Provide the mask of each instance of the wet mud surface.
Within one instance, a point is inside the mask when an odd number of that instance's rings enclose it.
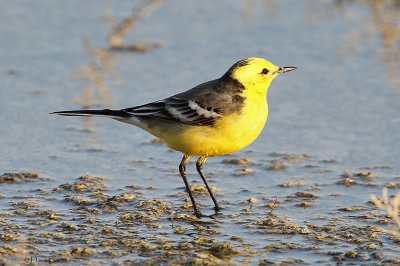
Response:
[[[67,2],[38,0],[34,3],[0,1],[0,32],[2,43],[0,50],[0,264],[132,265],[231,265],[400,264],[399,214],[400,196],[400,124],[399,5],[397,0],[379,1],[374,0],[240,1],[143,1],[71,0]],[[222,209],[216,214],[211,200],[195,169],[194,158],[187,164],[188,180],[204,218],[196,218],[178,170],[181,155],[166,148],[163,143],[137,128],[111,120],[56,117],[49,112],[72,109],[126,108],[165,98],[222,75],[234,62],[248,57],[262,57],[280,66],[295,66],[299,69],[273,81],[268,92],[269,114],[267,125],[256,141],[247,148],[232,155],[208,159],[203,171]]]
[[[248,158],[239,158],[232,156],[219,160],[220,168],[231,171],[224,179],[212,178],[212,187],[223,208],[220,213],[214,214],[213,205],[204,186],[196,182],[191,187],[203,213],[209,215],[199,219],[193,216],[191,205],[179,176],[170,175],[170,190],[153,186],[143,187],[132,184],[113,188],[109,188],[109,178],[89,175],[71,178],[71,182],[58,185],[51,177],[43,177],[36,173],[5,173],[0,176],[1,193],[0,204],[7,207],[0,214],[0,243],[1,262],[8,264],[31,262],[42,263],[49,259],[55,262],[89,264],[105,262],[116,264],[139,264],[208,265],[225,264],[250,265],[336,263],[400,263],[399,250],[400,236],[389,232],[396,224],[389,218],[369,200],[370,193],[376,189],[376,180],[384,179],[390,192],[398,185],[399,177],[384,175],[389,166],[381,166],[339,173],[331,167],[337,169],[340,163],[333,159],[322,159],[306,154],[301,155],[273,153],[267,159],[253,162]],[[293,171],[302,171],[307,177],[296,180],[272,178],[269,186],[273,194],[269,194],[263,186],[248,185],[242,190],[227,189],[224,184],[238,178],[245,179],[250,183],[267,177]],[[356,191],[362,191],[363,195],[355,195]]]

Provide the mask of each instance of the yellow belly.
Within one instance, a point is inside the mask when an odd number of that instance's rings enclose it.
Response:
[[[155,134],[166,141],[167,145],[172,149],[183,152],[184,154],[192,156],[204,156],[209,157],[222,155],[232,153],[242,149],[247,146],[255,140],[261,132],[267,119],[268,113],[268,106],[265,100],[258,102],[254,102],[251,104],[246,104],[247,108],[244,108],[241,112],[230,115],[218,120],[216,124],[212,126],[198,126],[184,125],[179,130],[175,129],[167,130],[168,131],[160,134]]]

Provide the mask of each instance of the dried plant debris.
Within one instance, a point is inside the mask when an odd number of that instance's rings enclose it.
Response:
[[[80,177],[73,183],[68,183],[60,185],[61,190],[62,189],[67,190],[75,192],[95,192],[106,191],[107,189],[106,184],[105,186],[104,181],[107,179],[104,177],[94,177],[87,174]]]
[[[300,180],[296,180],[291,182],[281,184],[278,186],[283,187],[294,187],[305,186],[304,182]]]
[[[117,86],[121,87],[123,84],[123,80],[117,73],[116,68],[116,64],[114,56],[110,51],[103,49],[93,47],[89,39],[84,34],[81,39],[83,47],[90,60],[88,64],[79,67],[73,80],[82,84],[82,89],[81,96],[72,99],[73,102],[82,105],[82,108],[87,109],[97,106],[110,105],[114,103],[113,94],[112,90],[109,89],[107,85],[112,80]],[[89,126],[91,121],[91,117],[87,117],[83,120],[85,124],[81,131],[89,133],[93,133],[93,128]]]
[[[344,178],[345,179],[338,181],[338,184],[341,184],[346,186],[349,187],[353,185],[357,184],[365,186],[375,186],[375,184],[370,182],[380,177],[379,176],[378,174],[367,171],[358,172],[348,171],[344,171],[342,175],[340,176]],[[357,180],[361,181],[359,182],[355,181]]]
[[[363,179],[370,179],[379,177],[378,175],[367,171],[362,171],[364,172],[360,172],[355,175]]]
[[[385,187],[390,188],[400,188],[400,183],[396,182],[390,182],[386,184]]]
[[[280,157],[289,163],[295,163],[302,162],[309,158],[310,158],[314,157],[310,154],[298,154],[282,153],[274,152],[270,154],[273,156]]]
[[[335,159],[325,159],[323,160],[322,161],[322,162],[327,163],[337,163],[339,162]]]
[[[271,170],[282,170],[286,168],[285,164],[286,163],[282,162],[273,161],[271,166],[270,166],[266,169]]]
[[[280,157],[280,159],[278,160],[270,160],[268,161],[272,164],[266,169],[271,170],[283,170],[288,167],[288,165],[306,162],[310,159],[314,157],[313,156],[309,154],[299,154],[279,153],[275,152],[270,154],[275,157]],[[319,168],[320,166],[308,164],[305,165],[306,168]]]
[[[356,184],[355,180],[351,178],[346,178],[343,180],[338,181],[338,184],[341,184],[347,186],[345,187],[350,187],[352,185]]]
[[[400,237],[400,216],[399,212],[400,206],[400,192],[395,195],[392,200],[389,199],[388,192],[388,188],[384,187],[382,191],[382,199],[377,198],[375,195],[371,195],[371,199],[374,204],[379,208],[386,211],[387,215],[393,220],[397,227],[397,228],[392,229],[391,232],[394,236]]]
[[[236,256],[240,254],[236,249],[234,245],[228,242],[225,242],[221,244],[216,244],[212,245],[209,249],[210,253],[219,258],[224,258],[232,256]]]
[[[240,169],[234,173],[234,176],[244,176],[255,173],[255,170],[248,168],[242,168],[244,169]]]
[[[198,194],[204,195],[208,195],[208,191],[206,187],[206,186],[195,184],[194,184],[190,186],[190,190],[195,193]],[[210,188],[212,192],[216,192],[220,191],[219,189],[214,186],[210,186]]]
[[[116,39],[114,38],[109,40],[112,43],[111,48],[112,50],[117,51],[123,51],[143,52],[148,52],[153,49],[157,48],[161,48],[163,46],[159,43],[153,42],[145,42],[130,44],[120,44],[114,40]]]
[[[309,202],[301,202],[303,203],[295,204],[296,207],[308,208],[313,206],[313,204]]]
[[[274,185],[273,189],[278,196],[262,193],[255,193],[243,190],[241,194],[232,194],[226,189],[220,190],[218,197],[228,206],[219,213],[214,213],[212,204],[201,195],[208,196],[207,190],[203,185],[193,184],[190,189],[196,193],[205,213],[212,215],[199,218],[195,216],[185,193],[177,194],[173,186],[170,196],[157,198],[163,187],[157,184],[157,190],[147,188],[152,184],[123,186],[115,190],[106,185],[110,178],[94,176],[87,174],[68,182],[46,190],[31,189],[33,185],[43,186],[42,182],[21,184],[23,198],[6,196],[0,199],[6,208],[0,214],[0,263],[17,264],[21,261],[27,261],[34,255],[39,261],[49,257],[64,263],[89,263],[152,264],[177,265],[184,264],[227,265],[260,264],[267,263],[266,257],[273,264],[297,263],[302,264],[318,263],[305,258],[317,250],[320,258],[319,263],[329,264],[338,262],[356,264],[394,262],[398,259],[393,251],[400,242],[398,235],[389,231],[394,225],[392,218],[396,212],[397,197],[387,195],[385,199],[377,199],[377,206],[390,211],[391,215],[381,214],[372,202],[343,204],[347,194],[342,190],[351,191],[345,188],[335,194],[324,186],[317,190],[296,190],[305,183],[292,177],[292,182]],[[371,175],[355,173],[345,175],[361,182],[362,178]],[[326,200],[335,202],[334,206],[322,213]],[[294,253],[304,256],[302,261],[291,259]],[[329,182],[327,186],[338,186]],[[297,217],[302,212],[305,216]],[[306,169],[300,165],[298,169]],[[262,242],[254,241],[260,238]]]
[[[5,173],[0,176],[0,183],[18,183],[33,182],[37,180],[42,178],[39,174],[31,172],[24,172],[20,173]]]
[[[313,199],[318,198],[320,197],[316,194],[307,192],[296,192],[294,196],[293,197],[309,198]]]
[[[366,207],[361,205],[357,205],[357,206],[346,207],[344,208],[340,208],[337,210],[342,211],[351,212],[365,210],[366,208]]]
[[[244,204],[254,204],[258,203],[258,200],[257,199],[253,197],[254,198],[250,198],[244,201]]]
[[[117,21],[112,15],[110,11],[107,16],[107,20],[112,26],[112,30],[108,38],[110,45],[110,50],[121,51],[147,52],[155,48],[158,48],[162,46],[161,44],[153,42],[143,42],[126,44],[123,39],[127,34],[133,30],[138,21],[148,16],[162,4],[163,0],[146,0],[140,2],[132,11],[131,15],[125,18],[121,21]]]
[[[251,160],[247,158],[242,158],[238,159],[225,159],[221,162],[225,164],[240,165],[248,165],[252,164]]]

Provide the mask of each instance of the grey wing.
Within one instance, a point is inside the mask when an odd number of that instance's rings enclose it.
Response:
[[[232,85],[217,79],[199,85],[187,91],[170,97],[163,100],[154,102],[147,104],[121,110],[140,119],[158,119],[198,126],[212,125],[224,114],[240,111],[244,99],[237,93],[237,84]],[[231,87],[235,88],[236,91],[232,91]]]
[[[181,99],[174,96],[163,100],[143,105],[121,110],[142,120],[151,119],[157,119],[186,124],[195,125],[213,125],[221,115],[212,107],[202,107],[202,105],[192,100]]]
[[[222,97],[216,93],[208,93],[203,95],[197,95],[191,98],[187,98],[185,94],[180,94],[158,101],[147,104],[121,110],[142,120],[151,119],[157,119],[193,125],[197,125],[201,126],[208,125],[213,125],[221,116],[224,110],[224,106],[228,106],[230,102],[230,97]]]

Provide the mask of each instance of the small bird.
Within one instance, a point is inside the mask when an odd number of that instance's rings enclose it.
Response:
[[[199,156],[196,165],[197,170],[205,185],[213,201],[216,213],[220,211],[220,207],[209,186],[202,171],[202,168],[208,157],[218,156],[232,153],[242,149],[254,141],[262,131],[268,117],[267,90],[272,80],[281,73],[295,70],[297,67],[277,67],[263,58],[249,58],[237,62],[220,78],[203,83],[187,91],[172,96],[165,99],[134,107],[118,110],[105,109],[101,110],[84,110],[62,111],[51,113],[66,116],[105,116],[126,123],[134,125],[165,141],[169,148],[183,153],[183,157],[179,166],[179,171],[191,200],[195,215],[200,218],[201,214],[197,206],[186,177],[186,166],[191,156]]]

